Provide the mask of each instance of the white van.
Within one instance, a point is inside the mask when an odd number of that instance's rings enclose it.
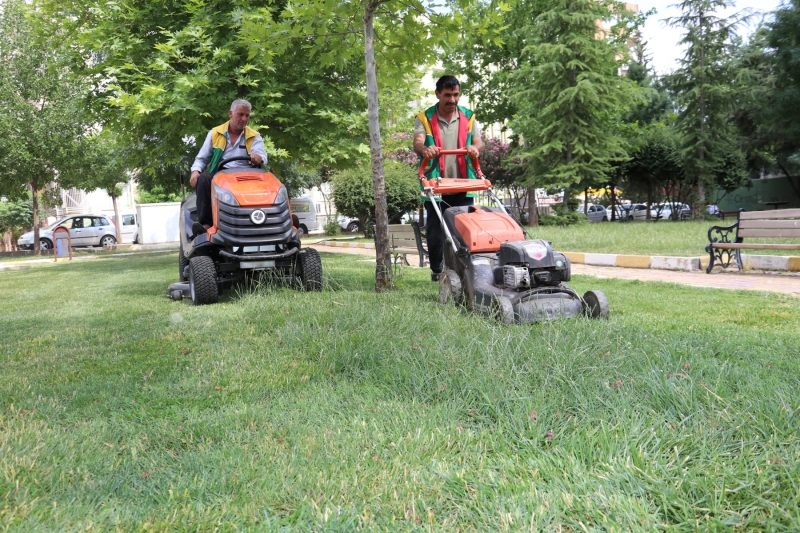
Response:
[[[317,215],[315,206],[311,198],[304,197],[290,199],[290,209],[292,214],[297,216],[299,221],[298,230],[302,235],[319,229],[319,224],[317,220]]]
[[[121,230],[122,243],[128,243],[139,244],[139,231],[136,213],[120,213],[121,223],[120,232]],[[113,220],[116,225],[117,223],[113,214],[111,214],[109,218]]]

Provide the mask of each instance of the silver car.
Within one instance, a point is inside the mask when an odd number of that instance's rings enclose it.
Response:
[[[69,230],[71,246],[75,247],[88,246],[101,246],[106,247],[116,244],[116,228],[108,217],[95,215],[72,215],[61,219],[46,228],[40,230],[39,244],[42,250],[48,250],[53,248],[53,230],[58,226],[63,226]],[[18,247],[23,250],[33,250],[34,232],[30,231],[22,235],[18,240]]]
[[[586,213],[589,221],[594,222],[605,222],[609,220],[608,212],[606,207],[601,205],[589,205]]]
[[[649,211],[646,204],[632,204],[627,211],[627,216],[628,220],[633,221],[642,221],[647,219],[647,215]]]

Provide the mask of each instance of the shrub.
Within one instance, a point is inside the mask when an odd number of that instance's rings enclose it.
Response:
[[[371,226],[375,207],[374,203],[373,186],[370,167],[365,166],[359,166],[337,172],[331,180],[333,201],[339,214],[359,219],[361,225],[365,230]],[[405,212],[418,208],[420,195],[419,183],[412,169],[408,166],[389,160],[384,160],[384,176],[386,189],[388,217],[390,223],[399,223],[400,219]]]
[[[335,221],[332,221],[325,224],[324,229],[324,234],[327,236],[336,236],[341,234],[342,227]]]

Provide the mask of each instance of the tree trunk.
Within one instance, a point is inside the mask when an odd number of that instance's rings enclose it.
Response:
[[[40,233],[39,210],[38,193],[39,195],[38,186],[38,177],[33,177],[31,182],[32,196],[33,226],[33,255],[41,255],[40,244],[39,246]]]
[[[527,188],[528,200],[527,199],[528,210],[528,215],[529,213],[528,222],[529,226],[539,226],[538,206],[536,198],[535,190],[535,186],[532,185]]]
[[[650,212],[652,200],[652,186],[649,186],[647,192],[647,205],[646,220],[651,220],[651,216]]]
[[[122,244],[122,239],[121,228],[123,221],[120,219],[119,214],[117,202],[117,196],[113,191],[110,196],[112,200],[114,211],[115,218],[116,240],[117,244]]]
[[[588,218],[588,188],[584,188],[584,216],[585,214]]]
[[[378,88],[376,74],[376,63],[374,55],[374,30],[373,23],[375,11],[379,4],[371,0],[367,0],[365,7],[363,20],[364,24],[364,32],[369,133],[375,206],[376,290],[379,292],[392,287],[391,253],[388,232],[388,222],[386,192],[382,159],[379,115]]]
[[[611,222],[616,221],[616,215],[617,211],[615,207],[616,207],[616,193],[615,188],[613,185],[611,188]]]

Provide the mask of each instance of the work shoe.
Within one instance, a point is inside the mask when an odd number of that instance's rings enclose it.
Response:
[[[205,233],[207,233],[207,229],[204,225],[197,221],[195,221],[192,225],[192,230],[193,234],[192,239],[193,239],[199,235]]]
[[[433,272],[431,274],[431,281],[434,282],[438,282],[440,279],[441,273]]]

